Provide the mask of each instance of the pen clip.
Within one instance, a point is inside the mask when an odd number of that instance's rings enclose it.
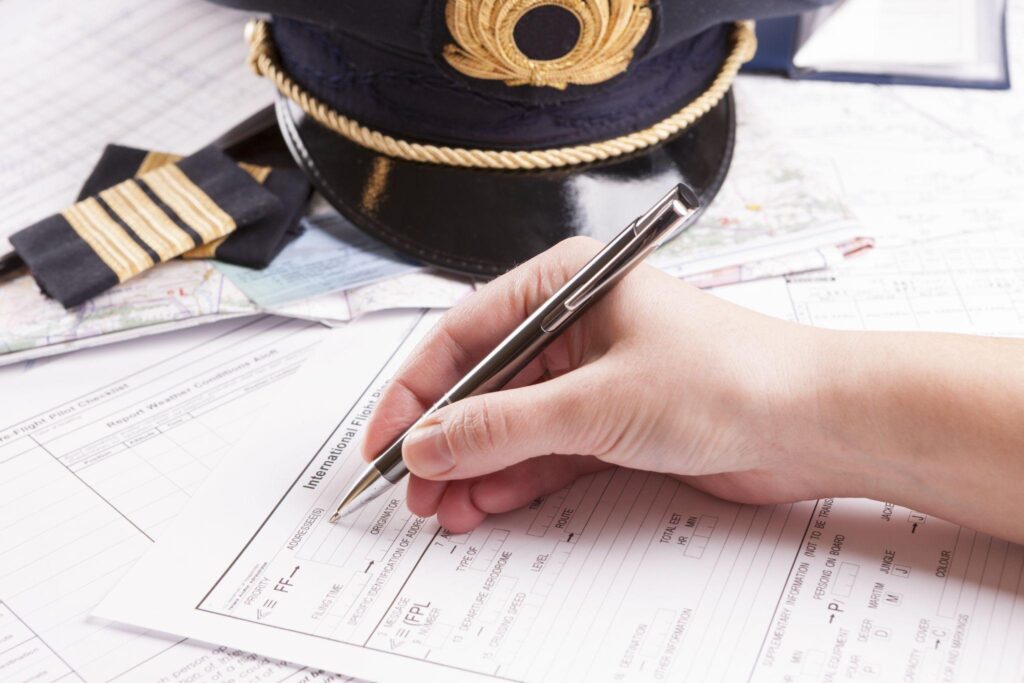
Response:
[[[620,247],[619,252],[566,298],[560,307],[551,312],[540,324],[546,333],[554,333],[574,317],[575,313],[583,308],[593,299],[607,291],[622,275],[630,270],[638,261],[642,260],[668,236],[674,233],[676,228],[694,213],[694,209],[678,201],[678,195],[674,190],[660,200],[654,207],[637,219],[626,230],[633,231],[633,237]]]
[[[627,244],[623,245],[619,258],[612,260],[581,286],[579,290],[568,297],[563,304],[570,310],[575,310],[583,306],[593,297],[602,291],[621,274],[632,266],[636,259],[645,257],[653,248],[660,244],[693,212],[675,199],[676,195],[674,191],[665,197],[647,213],[635,220],[631,226],[635,236]]]
[[[623,246],[617,257],[604,265],[573,292],[555,309],[550,312],[541,322],[541,328],[545,333],[554,334],[573,317],[575,313],[585,306],[590,299],[604,291],[616,280],[618,275],[624,272],[626,266],[633,258],[622,258],[627,254],[632,255],[638,253],[638,246],[647,242],[647,236],[643,233],[635,235]],[[635,229],[636,221],[630,227]]]
[[[594,296],[601,291],[605,284],[615,279],[628,265],[632,261],[632,257],[620,258],[608,263],[589,279],[581,285],[579,289],[568,297],[563,304],[564,308],[571,312],[581,308]],[[622,256],[635,254],[637,249],[648,241],[649,236],[641,231],[632,238],[622,249]],[[634,232],[638,222],[634,221]]]

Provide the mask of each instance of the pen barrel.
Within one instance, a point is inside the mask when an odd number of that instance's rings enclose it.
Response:
[[[457,401],[473,395],[491,392],[501,388],[533,360],[556,335],[538,334],[535,330],[521,329],[518,335],[507,337],[506,354],[498,354],[479,364],[461,381],[432,406],[375,459],[373,464],[384,478],[393,483],[398,483],[408,472],[402,457],[403,444],[409,433],[438,410]]]
[[[383,452],[373,461],[373,465],[385,480],[396,485],[408,472],[402,457],[402,448],[406,435],[434,409],[432,409],[411,426]]]
[[[402,458],[402,447],[409,432],[442,407],[471,396],[499,390],[535,359],[552,341],[665,239],[696,214],[700,202],[690,190],[680,185],[615,237],[556,292],[516,328],[382,453],[374,461],[374,466],[388,482],[396,483],[408,473]]]

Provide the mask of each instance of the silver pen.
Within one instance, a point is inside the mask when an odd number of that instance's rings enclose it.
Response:
[[[686,227],[698,213],[699,201],[694,192],[686,186],[678,185],[644,214],[632,222],[552,296],[528,317],[386,449],[372,461],[346,493],[331,518],[331,523],[362,508],[401,480],[408,472],[402,457],[403,443],[410,430],[440,408],[472,395],[498,390],[518,373],[588,308],[664,241]]]

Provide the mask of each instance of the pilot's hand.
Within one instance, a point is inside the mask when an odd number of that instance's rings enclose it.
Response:
[[[673,474],[716,495],[743,502],[769,502],[810,498],[827,489],[832,495],[846,488],[830,478],[833,469],[823,456],[815,463],[814,476],[793,461],[815,447],[807,424],[814,424],[815,329],[773,319],[723,301],[643,264],[627,276],[501,391],[468,398],[438,411],[406,438],[403,455],[410,472],[408,507],[421,517],[437,514],[441,523],[456,533],[472,529],[490,513],[507,512],[568,484],[578,477],[614,465]],[[564,242],[496,280],[449,311],[409,358],[387,389],[367,430],[363,453],[367,460],[386,446],[600,249],[599,242],[577,237]]]

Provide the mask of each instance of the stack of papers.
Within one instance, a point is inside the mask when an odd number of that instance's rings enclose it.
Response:
[[[521,511],[491,519],[473,534],[452,535],[404,510],[400,488],[347,525],[331,526],[324,521],[354,469],[361,430],[383,383],[432,318],[406,314],[372,318],[337,330],[271,318],[232,321],[120,346],[117,355],[90,350],[27,371],[24,394],[0,396],[0,475],[9,526],[0,548],[0,621],[13,644],[3,674],[14,681],[73,672],[86,681],[159,679],[197,670],[210,682],[233,672],[270,681],[333,680],[315,666],[380,680],[442,677],[446,680],[592,680],[612,671],[629,679],[772,680],[788,675],[818,680],[859,662],[855,680],[913,667],[920,680],[1013,680],[1022,665],[1017,645],[1024,636],[1024,548],[907,509],[871,501],[835,500],[762,507],[736,505],[707,497],[659,475],[620,471],[590,477]],[[1024,295],[1018,277],[1024,258],[1019,230],[913,240],[849,263],[827,277],[764,280],[720,291],[734,301],[803,322],[849,328],[924,329],[1021,335],[1024,330]],[[304,487],[338,443],[344,455],[321,482]],[[114,586],[99,614],[142,627],[135,628],[89,616]],[[946,553],[951,560],[939,578],[931,565]],[[49,485],[26,492],[24,482],[42,477]],[[916,641],[923,620],[928,622],[927,648]],[[155,540],[157,548],[118,583]],[[9,367],[0,380],[25,371]]]
[[[259,310],[232,282],[206,261],[179,261],[161,265],[69,311],[58,302],[43,295],[31,276],[25,275],[0,285],[0,318],[5,322],[0,334],[0,366],[27,360],[215,321],[231,317],[254,314]]]
[[[404,257],[356,228],[335,212],[325,212],[304,220],[305,233],[292,243],[266,268],[257,270],[221,263],[216,267],[224,273],[259,307],[271,310],[292,303],[346,290],[422,269],[421,265]]]
[[[71,680],[88,682],[174,680],[191,671],[199,683],[230,680],[346,681],[230,648],[123,626],[91,617],[91,610],[155,541],[242,434],[249,430],[282,383],[300,366],[326,330],[309,323],[266,318],[230,321],[120,344],[115,354],[99,348],[70,354],[46,366],[0,368],[0,381],[8,389],[0,393],[0,639],[0,680],[13,682]]]

